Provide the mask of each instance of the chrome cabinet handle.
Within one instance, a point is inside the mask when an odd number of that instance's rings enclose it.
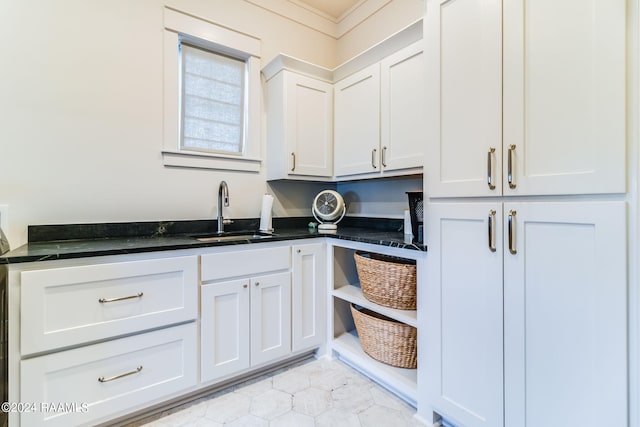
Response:
[[[376,158],[377,149],[374,148],[372,151],[372,152],[371,160],[372,166],[375,170],[377,167],[375,163],[375,156]]]
[[[509,188],[511,189],[515,189],[516,185],[513,178],[513,159],[512,161],[513,153],[516,149],[516,145],[512,144],[509,146],[508,153],[508,168],[507,166],[508,172],[508,180]]]
[[[383,147],[382,156],[382,165],[383,167],[387,167],[386,159],[387,147],[385,146]]]
[[[494,183],[493,182],[492,171],[493,173],[492,161],[493,153],[495,152],[495,148],[494,147],[490,147],[488,152],[487,155],[487,183],[490,190],[494,190],[496,188]]]
[[[108,382],[125,377],[131,375],[139,373],[143,368],[142,364],[141,366],[139,366],[134,370],[121,374],[107,378],[103,377],[99,377],[98,380],[99,382],[104,383]]]
[[[495,210],[490,210],[488,217],[488,245],[491,252],[496,252],[495,242],[494,237],[495,233],[494,228],[494,223],[496,212]]]
[[[511,254],[517,254],[515,238],[515,231],[513,228],[513,222],[515,221],[515,217],[517,212],[514,210],[510,210],[508,217],[508,242],[509,250]]]
[[[133,295],[124,297],[108,298],[101,298],[97,301],[100,303],[105,303],[114,302],[132,299],[139,298],[143,297],[143,292],[139,292],[137,295]]]
[[[295,153],[293,152],[291,153],[292,159],[292,166],[291,171],[294,171],[296,166],[296,160]]]

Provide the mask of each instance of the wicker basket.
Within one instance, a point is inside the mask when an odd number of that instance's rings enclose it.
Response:
[[[386,364],[402,368],[417,368],[417,329],[413,327],[386,317],[370,310],[351,304],[351,310],[363,350],[371,357]]]
[[[354,255],[355,262],[363,295],[370,301],[388,307],[407,310],[416,309],[416,261],[388,256],[357,251]]]

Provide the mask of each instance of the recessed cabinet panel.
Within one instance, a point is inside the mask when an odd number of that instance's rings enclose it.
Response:
[[[294,352],[319,346],[325,342],[326,320],[326,267],[324,251],[324,244],[293,245],[292,316],[292,348]]]
[[[505,252],[505,422],[507,426],[521,427],[578,425],[588,427],[598,427],[604,424],[627,426],[627,370],[626,259],[625,206],[623,202],[581,203],[505,203],[505,215],[511,215],[511,242],[506,235],[504,244],[514,250]]]
[[[380,117],[380,64],[376,63],[364,69],[335,84],[335,119],[334,123],[335,159],[335,176],[374,172],[378,172],[381,166],[379,161],[380,131],[379,123]]]
[[[424,63],[423,42],[420,41],[389,56],[381,61],[381,115],[380,119],[381,137],[381,145],[380,162],[384,171],[423,167],[425,140],[424,126],[425,110],[424,87]]]
[[[224,377],[248,368],[250,364],[249,353],[249,344],[250,324],[249,320],[250,298],[249,279],[244,279],[201,286],[201,377],[204,382]]]
[[[291,278],[290,273],[275,274],[252,278],[251,284],[251,365],[254,366],[271,361],[278,357],[285,356],[291,352]]]
[[[626,8],[625,0],[508,1],[486,0],[429,0],[425,21],[426,83],[428,148],[426,175],[431,197],[621,193],[626,189]]]
[[[430,253],[427,258],[426,275],[426,324],[436,333],[426,334],[427,340],[425,346],[431,356],[420,375],[425,381],[430,403],[434,410],[456,424],[471,427],[497,427],[503,425],[503,359],[502,300],[503,296],[502,277],[502,216],[499,203],[459,203],[441,204],[431,203],[427,213]]]
[[[92,345],[23,360],[20,364],[21,387],[19,400],[25,404],[33,403],[37,405],[37,410],[21,413],[20,425],[24,427],[39,426],[66,426],[97,425],[116,414],[152,403],[162,398],[196,386],[197,382],[197,326],[195,322]],[[65,412],[55,405],[64,405],[70,409]]]
[[[428,65],[425,69],[425,77],[427,111],[425,115],[427,138],[426,174],[431,197],[501,195],[502,121],[502,63],[501,0],[435,0],[428,3],[425,19],[425,59]],[[489,177],[495,187],[491,189],[487,182]]]
[[[25,355],[89,342],[197,318],[197,257],[192,256],[53,268],[21,272],[21,299],[29,302],[21,308],[21,353]]]
[[[505,194],[555,194],[612,193],[625,191],[625,163],[626,117],[625,110],[626,6],[624,0],[539,0],[533,1],[513,0],[504,2],[504,171],[509,160],[506,148],[515,145],[512,157],[516,188],[505,188]]]
[[[333,140],[333,88],[330,84],[295,74],[291,73],[286,75],[287,116],[285,127],[287,133],[289,170],[289,174],[294,175],[324,176],[329,178],[332,174],[333,156],[332,144]]]

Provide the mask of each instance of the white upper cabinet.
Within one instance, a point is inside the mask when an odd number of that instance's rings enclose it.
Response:
[[[381,61],[380,67],[381,87],[380,112],[381,146],[380,161],[382,171],[387,171],[423,167],[425,138],[424,129],[425,104],[424,97],[424,55],[422,42],[418,42],[389,56]]]
[[[268,179],[312,179],[316,180],[329,179],[333,176],[333,85],[326,81],[284,69],[268,79],[267,86],[267,113]]]
[[[425,52],[429,66],[426,70],[427,128],[427,180],[431,197],[616,193],[625,191],[625,54],[626,12],[624,0],[545,0],[526,3],[522,0],[459,0],[453,1],[429,0],[425,21]]]
[[[422,40],[393,53],[374,64],[349,76],[335,84],[335,127],[334,131],[335,151],[335,174],[338,178],[351,175],[391,173],[397,174],[422,172],[425,140],[424,127],[425,104],[424,97],[424,57]]]
[[[380,66],[378,62],[335,84],[335,119],[334,123],[335,157],[335,175],[340,176],[376,172],[380,167],[379,157],[380,141]]]

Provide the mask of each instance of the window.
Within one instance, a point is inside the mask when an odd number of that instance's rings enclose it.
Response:
[[[260,62],[260,41],[251,37],[169,8],[165,8],[164,92],[164,140],[162,153],[164,164],[170,166],[235,170],[260,172],[260,117],[261,113]]]
[[[181,149],[236,154],[243,154],[245,87],[245,61],[213,53],[199,48],[181,44],[181,86]]]

